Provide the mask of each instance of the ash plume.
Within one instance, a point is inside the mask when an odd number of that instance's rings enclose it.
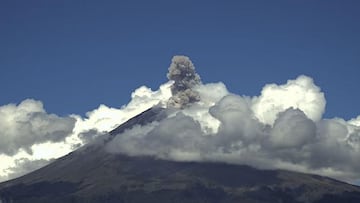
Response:
[[[199,101],[200,99],[199,93],[193,89],[197,85],[201,85],[201,80],[199,75],[195,71],[194,65],[188,57],[184,56],[174,56],[167,75],[168,79],[174,81],[173,85],[171,87],[172,97],[168,101],[168,107],[184,108],[190,104]]]

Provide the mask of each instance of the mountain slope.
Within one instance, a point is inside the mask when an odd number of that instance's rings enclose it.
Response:
[[[296,203],[303,202],[329,203],[334,202],[360,202],[360,188],[325,177],[279,170],[259,170],[248,166],[234,165],[219,163],[178,162],[162,160],[151,157],[133,157],[117,154],[111,154],[105,151],[102,143],[112,139],[112,137],[137,124],[141,125],[164,118],[164,111],[160,108],[154,108],[146,111],[123,124],[109,133],[108,139],[100,140],[96,143],[82,148],[63,157],[49,165],[25,176],[0,184],[0,202],[34,202],[38,203],[45,202],[158,202],[215,202],[292,202]]]

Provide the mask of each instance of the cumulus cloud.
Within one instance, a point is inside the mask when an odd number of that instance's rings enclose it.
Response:
[[[265,85],[262,90],[260,96],[254,98],[253,104],[252,108],[257,117],[261,122],[272,125],[277,117],[277,114],[291,107],[301,109],[306,115],[306,116],[314,121],[317,121],[321,119],[325,109],[326,101],[324,95],[321,91],[319,87],[315,85],[312,78],[302,75],[294,80],[288,80],[287,83],[282,85],[270,84]]]
[[[275,122],[274,126],[271,131],[269,138],[269,140],[272,146],[278,148],[294,148],[308,144],[310,142],[312,142],[316,135],[316,127],[314,122],[308,118],[306,116],[304,112],[298,109],[294,109],[291,107],[284,111],[279,113]]]
[[[186,116],[181,112],[170,118],[160,121],[160,123],[156,122],[145,126],[136,126],[133,128],[124,132],[121,136],[116,136],[112,142],[110,142],[107,148],[110,152],[119,152],[128,154],[133,156],[142,155],[154,155],[161,158],[167,159],[184,160],[188,158],[178,155],[185,153],[194,156],[201,144],[202,134],[201,128],[198,122],[195,122],[190,116]]]
[[[36,101],[31,99],[23,100],[19,105],[14,104],[10,104],[0,107],[0,140],[1,138],[0,147],[0,152],[9,155],[14,155],[21,149],[25,149],[28,153],[32,153],[31,146],[35,144],[49,141],[56,142],[64,140],[72,131],[75,124],[75,119],[68,117],[59,117],[54,114],[49,114],[44,110],[43,105],[40,101]]]
[[[29,172],[47,164],[51,160],[63,156],[72,151],[92,141],[110,131],[120,124],[155,105],[166,106],[167,101],[171,96],[171,88],[172,82],[167,82],[154,91],[147,87],[143,86],[135,90],[131,96],[131,100],[128,104],[118,108],[111,107],[101,104],[97,109],[87,112],[85,116],[75,115],[76,114],[62,117],[52,114],[47,113],[44,108],[42,102],[31,99],[24,100],[19,104],[8,104],[0,107],[0,181],[7,180]],[[31,164],[36,164],[37,167],[30,167]]]
[[[196,92],[197,99],[175,110],[170,108],[166,110],[168,115],[166,119],[143,126],[138,125],[117,136],[106,146],[108,151],[112,153],[124,153],[132,156],[149,155],[164,159],[182,161],[186,160],[197,161],[215,161],[239,164],[245,164],[264,169],[285,169],[330,176],[347,181],[359,179],[360,163],[360,117],[347,121],[339,118],[327,119],[322,118],[325,108],[326,102],[324,94],[310,77],[302,75],[284,84],[271,84],[265,85],[259,96],[241,96],[230,93],[222,83],[203,84],[199,82],[188,88]],[[172,91],[173,95],[170,99],[171,103],[176,91]],[[189,66],[194,67],[186,57]],[[177,81],[182,81],[180,75]],[[176,66],[173,61],[171,67]]]

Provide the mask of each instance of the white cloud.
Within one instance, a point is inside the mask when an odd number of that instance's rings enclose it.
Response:
[[[314,122],[308,118],[306,116],[302,111],[297,109],[290,108],[279,113],[274,125],[272,129],[269,138],[270,142],[274,147],[279,148],[294,148],[305,145],[314,140],[316,135],[316,127]]]
[[[155,105],[159,105],[166,106],[166,102],[171,96],[171,92],[170,87],[172,83],[171,81],[160,86],[159,90],[153,91],[149,88],[143,86],[135,90],[131,96],[132,100],[127,105],[120,108],[113,108],[102,104],[98,108],[87,113],[85,117],[74,115],[60,117],[54,114],[47,114],[41,101],[30,99],[22,101],[19,105],[11,104],[0,106],[0,181],[19,176],[46,164],[51,160],[65,155],[77,148],[91,141],[95,138],[112,129],[136,115]]]
[[[75,123],[75,119],[68,117],[59,117],[56,115],[46,113],[41,102],[30,99],[22,101],[19,105],[11,104],[5,105],[0,107],[0,140],[1,138],[0,147],[0,152],[10,156],[16,154],[21,149],[25,150],[29,153],[32,153],[31,147],[32,145],[49,141],[54,142],[59,142],[63,140],[71,134]]]
[[[281,85],[271,84],[265,85],[263,88],[260,96],[254,98],[252,109],[259,120],[264,123],[272,125],[276,118],[277,114],[291,107],[300,109],[305,113],[307,117],[316,122],[321,119],[325,109],[326,101],[324,95],[320,90],[320,88],[313,83],[313,79],[306,76],[302,75],[294,80],[288,80],[286,84]]]
[[[239,164],[247,164],[255,167],[267,169],[284,169],[330,176],[347,181],[353,180],[359,177],[360,165],[358,161],[360,157],[360,127],[358,123],[359,117],[350,121],[337,118],[331,119],[322,119],[326,103],[324,95],[309,76],[300,76],[294,80],[290,80],[285,84],[277,85],[273,84],[265,85],[260,96],[254,97],[240,96],[229,93],[223,83],[200,84],[193,87],[195,91],[199,93],[200,100],[182,109],[167,110],[168,115],[166,119],[143,126],[137,126],[116,137],[107,147],[111,153],[125,153],[132,156],[143,155],[149,155],[164,159],[181,161],[185,160],[198,161],[215,161]]]

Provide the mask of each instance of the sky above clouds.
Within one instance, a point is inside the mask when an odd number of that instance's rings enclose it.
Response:
[[[203,103],[195,109],[203,111],[203,116],[197,117],[190,109],[161,123],[145,127],[146,136],[155,137],[154,132],[165,134],[163,126],[173,122],[179,122],[195,131],[188,133],[210,134],[219,129],[230,138],[223,141],[222,147],[230,147],[230,152],[238,152],[228,145],[235,140],[244,142],[244,149],[261,153],[269,153],[277,158],[284,168],[293,167],[301,171],[313,171],[343,178],[356,178],[352,171],[360,167],[356,164],[358,149],[360,114],[358,106],[360,102],[359,88],[360,45],[359,2],[355,0],[337,1],[231,1],[225,2],[211,1],[108,1],[100,3],[96,1],[7,1],[0,2],[0,162],[0,181],[37,168],[57,157],[73,150],[144,110],[171,97],[171,83],[167,82],[166,74],[172,57],[177,54],[190,56],[203,83],[197,90]],[[258,121],[244,120],[244,135],[254,135],[260,144],[256,146],[246,138],[233,138],[233,132],[230,116],[251,115]],[[326,152],[337,146],[341,152],[332,161],[344,165],[324,168],[329,163],[315,163],[327,156]],[[292,156],[284,158],[279,149],[300,146],[302,154],[316,154],[318,157],[294,157],[299,151],[286,152]],[[296,121],[294,138],[283,144],[283,133],[293,129],[286,128],[290,119]],[[252,164],[271,168],[266,162],[270,157],[261,157]],[[232,103],[239,114],[226,116],[227,110],[223,108]],[[355,152],[338,143],[339,135],[343,135]],[[320,144],[316,147],[307,145],[316,138]],[[213,154],[220,159],[234,159],[221,154]],[[247,164],[247,151],[239,162]],[[305,165],[301,170],[297,164],[291,165],[288,160]],[[215,140],[203,141],[214,147]],[[200,155],[210,149],[201,148]],[[343,169],[348,174],[336,174]],[[149,153],[160,153],[150,148]],[[350,157],[350,162],[341,162]],[[210,130],[205,127],[218,126]]]

